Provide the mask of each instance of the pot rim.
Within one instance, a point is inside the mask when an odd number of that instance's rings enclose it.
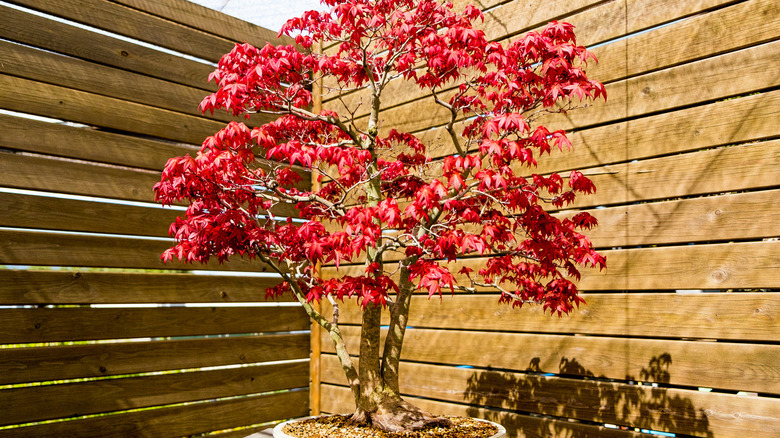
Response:
[[[273,430],[273,438],[297,438],[283,432],[282,430],[287,424],[314,418],[327,417],[331,415],[314,415],[316,416],[311,416],[294,419],[283,422],[276,425]],[[489,438],[501,438],[506,436],[506,429],[500,424],[489,420],[473,417],[464,417],[467,418],[471,418],[475,420],[484,422],[489,423],[497,427],[497,433]]]

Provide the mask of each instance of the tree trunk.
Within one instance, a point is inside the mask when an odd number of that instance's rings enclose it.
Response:
[[[403,399],[397,394],[386,388],[382,388],[369,395],[362,395],[358,398],[356,410],[350,420],[359,424],[366,424],[379,429],[390,432],[408,431],[417,430],[432,425],[447,427],[452,425],[451,421],[442,417],[437,417],[420,409]]]
[[[401,265],[401,278],[397,295],[395,300],[390,309],[390,321],[386,337],[382,359],[381,370],[384,383],[388,388],[397,393],[399,392],[399,376],[400,358],[408,320],[408,317],[414,286],[409,279],[410,274],[409,263]]]
[[[451,422],[446,419],[434,416],[419,409],[401,398],[398,387],[398,377],[396,372],[391,372],[387,379],[383,374],[384,370],[380,363],[379,351],[382,307],[369,305],[364,309],[361,330],[360,359],[358,366],[359,372],[359,390],[356,396],[356,410],[351,419],[356,423],[367,424],[382,430],[393,432],[405,430],[415,430],[431,425],[450,426]]]

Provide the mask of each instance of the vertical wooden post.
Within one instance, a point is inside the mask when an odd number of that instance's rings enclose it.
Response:
[[[309,403],[311,415],[320,415],[320,395],[321,373],[320,365],[321,347],[321,335],[322,327],[318,324],[312,321],[311,326],[310,349],[311,349],[310,360],[310,399]],[[318,82],[313,84],[312,95],[313,101],[312,110],[315,114],[322,112],[322,99],[321,86]],[[311,177],[311,186],[313,191],[321,188],[316,173],[312,172]],[[322,312],[322,306],[320,302],[315,302],[314,307],[317,312]],[[319,44],[313,49],[321,54],[321,48]],[[321,267],[318,263],[315,270],[319,271]]]

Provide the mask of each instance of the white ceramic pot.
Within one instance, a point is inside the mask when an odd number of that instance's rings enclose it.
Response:
[[[287,424],[315,417],[307,417],[299,419],[292,420],[278,424],[273,430],[273,438],[297,438],[283,432],[282,430]],[[475,418],[475,420],[489,423],[497,427],[498,432],[489,438],[506,438],[506,429],[499,424],[486,420]]]

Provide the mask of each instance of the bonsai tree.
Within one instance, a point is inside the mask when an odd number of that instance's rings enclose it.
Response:
[[[594,56],[576,44],[572,24],[555,22],[504,45],[489,40],[471,24],[483,16],[473,5],[457,13],[450,4],[431,0],[324,0],[329,12],[310,11],[285,23],[280,34],[295,35],[296,46],[237,44],[210,76],[220,88],[201,102],[203,112],[223,109],[235,115],[268,114],[279,116],[275,121],[251,128],[235,121],[205,140],[198,155],[170,159],[154,189],[159,203],[190,202],[186,214],[170,227],[176,244],[162,255],[164,262],[176,258],[190,262],[224,261],[235,256],[259,260],[281,276],[281,283],[265,291],[270,298],[292,293],[312,319],[329,334],[355,399],[354,421],[390,431],[419,428],[431,423],[447,423],[405,402],[399,394],[399,367],[412,294],[421,292],[433,297],[448,291],[496,291],[498,302],[518,306],[532,303],[561,316],[583,302],[574,283],[582,267],[605,267],[605,260],[581,232],[597,223],[587,212],[562,220],[546,211],[570,204],[578,193],[593,193],[594,185],[581,173],[540,175],[532,172],[537,160],[553,148],[570,148],[565,132],[549,130],[539,123],[543,115],[571,110],[589,99],[605,97],[604,85],[588,79],[582,69]],[[447,120],[436,120],[442,135],[425,137],[394,129],[382,101],[405,87],[442,108]],[[339,329],[338,303],[353,298],[363,309],[360,351],[349,351]],[[358,275],[327,274],[321,265],[361,265]],[[328,109],[313,111],[313,88],[334,104]],[[335,307],[332,320],[319,313],[314,303],[325,298]],[[460,262],[463,256],[483,256],[486,263],[474,271]],[[389,312],[389,329],[380,352],[380,317]],[[313,188],[300,189],[301,171],[311,172]],[[295,211],[295,220],[278,215],[285,208]]]

